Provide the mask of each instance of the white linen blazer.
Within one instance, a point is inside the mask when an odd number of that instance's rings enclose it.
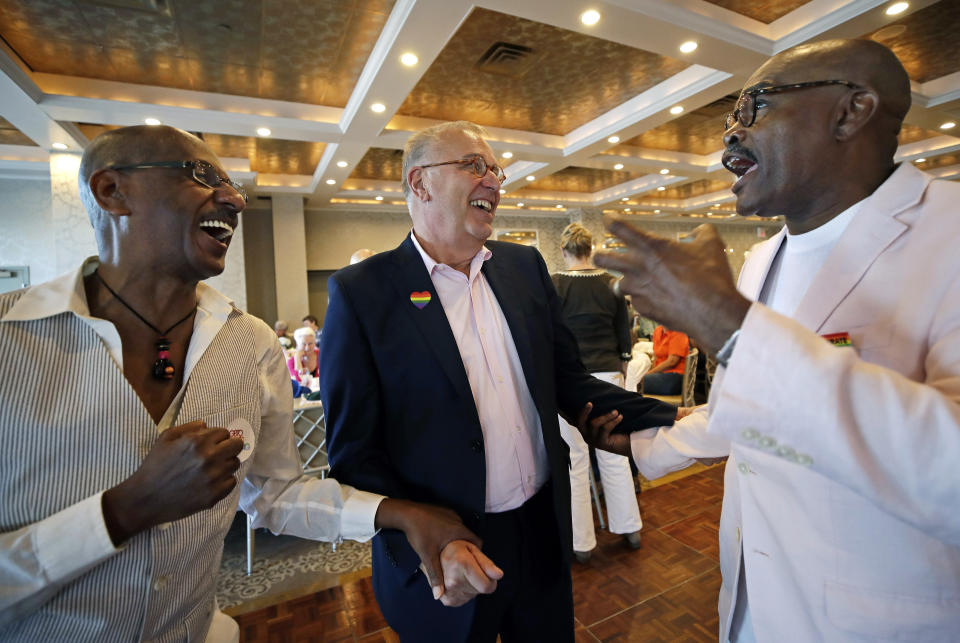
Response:
[[[750,308],[728,368],[719,371],[709,400],[709,421],[693,416],[657,436],[634,441],[634,452],[653,456],[641,469],[654,475],[679,466],[683,457],[713,455],[724,438],[731,441],[720,530],[720,551],[723,580],[719,603],[721,641],[728,640],[742,554],[754,633],[758,641],[960,641],[960,187],[903,164],[867,199],[825,261],[791,320],[757,303]],[[785,233],[753,247],[737,285],[746,297],[756,300]],[[853,348],[836,348],[819,335],[848,331]]]

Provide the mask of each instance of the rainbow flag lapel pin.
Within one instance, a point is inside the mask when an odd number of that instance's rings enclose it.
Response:
[[[432,298],[430,291],[415,291],[410,293],[410,300],[418,309],[422,309],[429,304]]]

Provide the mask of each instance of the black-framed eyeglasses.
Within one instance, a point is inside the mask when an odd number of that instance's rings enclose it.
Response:
[[[480,155],[472,155],[462,159],[421,165],[415,167],[426,168],[452,164],[459,165],[470,171],[476,176],[480,178],[484,177],[490,170],[501,184],[505,181],[506,176],[502,168],[497,164],[488,165],[484,158]]]
[[[758,88],[741,94],[738,100],[735,110],[726,116],[725,129],[730,129],[737,121],[745,128],[751,127],[755,121],[757,109],[756,98],[759,95],[809,88],[832,85],[842,85],[855,90],[861,86],[849,81],[833,79],[833,80],[811,81],[778,86]]]
[[[202,185],[212,189],[216,189],[225,183],[230,186],[243,198],[244,203],[248,203],[248,196],[242,184],[233,181],[220,175],[217,169],[208,162],[201,160],[149,162],[123,166],[113,166],[106,168],[116,171],[157,168],[192,169],[192,179]]]

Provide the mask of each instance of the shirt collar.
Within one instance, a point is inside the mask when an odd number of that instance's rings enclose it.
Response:
[[[432,276],[436,269],[444,267],[452,269],[446,264],[442,264],[435,261],[421,246],[413,229],[411,229],[410,235],[413,243],[423,260],[428,273]],[[471,261],[470,279],[472,280],[478,272],[483,263],[492,257],[492,252],[484,244]]]
[[[84,286],[84,278],[94,272],[99,266],[99,259],[95,256],[87,258],[79,268],[48,281],[29,288],[2,318],[0,322],[37,320],[69,312],[81,317],[90,318],[90,313]],[[202,282],[197,287],[198,309],[215,319],[225,322],[233,306],[233,301]]]

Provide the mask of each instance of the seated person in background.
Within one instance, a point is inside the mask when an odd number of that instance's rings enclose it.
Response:
[[[275,322],[274,329],[285,355],[293,347],[294,342],[287,333],[288,329],[286,322],[279,320]]]
[[[311,314],[305,315],[302,320],[302,325],[311,329],[315,335],[315,341],[319,346],[322,330],[319,325],[317,318]]]
[[[677,395],[681,393],[685,363],[685,359],[689,351],[689,339],[684,333],[672,331],[661,325],[654,330],[653,337],[655,364],[642,379],[644,393],[650,395]]]
[[[229,180],[214,152],[199,138],[168,126],[136,126],[107,131],[87,145],[79,169],[79,191],[94,228],[99,254],[56,280],[0,296],[0,439],[6,446],[0,456],[0,641],[200,641],[220,643],[239,640],[238,625],[216,608],[215,585],[226,534],[239,506],[250,516],[253,526],[316,540],[371,539],[379,528],[402,528],[442,597],[470,598],[452,586],[474,569],[468,563],[488,563],[474,546],[480,543],[450,510],[365,493],[330,479],[303,476],[293,436],[291,389],[279,346],[271,329],[201,281],[223,272],[227,251],[247,200],[241,186]],[[46,378],[25,389],[22,384],[34,375],[53,371],[70,373],[66,378]],[[496,570],[484,567],[481,574],[495,586]]]
[[[314,332],[309,326],[304,326],[293,332],[296,346],[287,360],[287,365],[292,379],[303,385],[307,384],[307,376],[317,379],[319,375],[318,364],[318,350]]]

